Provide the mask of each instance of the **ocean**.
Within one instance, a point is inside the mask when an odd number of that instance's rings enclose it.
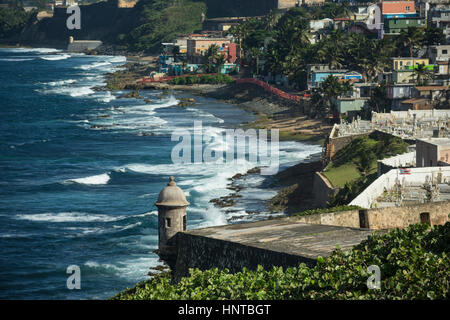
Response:
[[[1,48],[0,56],[0,299],[105,299],[148,278],[148,269],[161,263],[153,252],[157,247],[157,209],[154,204],[160,191],[172,174],[192,205],[188,206],[188,229],[263,219],[270,215],[264,202],[276,194],[276,188],[271,187],[270,178],[255,174],[247,176],[239,182],[244,189],[233,208],[217,208],[209,200],[233,193],[227,187],[231,177],[254,167],[253,163],[175,165],[171,159],[171,151],[178,142],[170,138],[176,129],[193,130],[194,120],[202,121],[203,129],[208,135],[220,137],[226,128],[233,128],[254,118],[252,114],[213,99],[196,97],[196,106],[181,108],[177,106],[180,99],[193,97],[188,93],[182,92],[141,91],[141,95],[150,100],[117,97],[126,92],[94,91],[94,87],[104,85],[104,74],[120,68],[127,61],[123,56],[90,56],[43,48],[39,49]],[[285,168],[321,151],[320,146],[291,142],[280,142],[280,168]],[[75,264],[81,269],[81,290],[68,290],[66,268]],[[219,152],[225,148],[219,139],[202,143]]]

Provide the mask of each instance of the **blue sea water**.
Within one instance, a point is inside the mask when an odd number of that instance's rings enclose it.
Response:
[[[188,229],[260,219],[268,215],[264,201],[276,194],[276,190],[264,188],[265,178],[257,175],[246,177],[242,197],[233,209],[215,207],[209,200],[232,193],[227,187],[230,177],[254,167],[250,163],[231,165],[212,164],[186,165],[174,164],[171,159],[171,150],[179,141],[171,141],[172,132],[177,129],[193,130],[193,120],[201,120],[205,131],[212,136],[221,136],[224,130],[252,119],[252,115],[231,106],[212,99],[196,97],[197,106],[185,108],[176,107],[180,98],[190,96],[182,91],[161,97],[162,92],[152,91],[141,92],[151,103],[147,103],[142,99],[116,98],[124,92],[94,91],[93,87],[103,84],[105,74],[119,68],[127,61],[124,57],[100,56],[88,56],[51,49],[0,49],[0,299],[104,299],[147,278],[149,267],[159,265],[158,258],[153,252],[157,247],[157,210],[154,204],[160,190],[167,184],[169,175],[174,175],[178,184],[185,192],[190,203],[188,210]],[[321,147],[292,142],[280,142],[280,162],[282,167],[294,164],[319,151]],[[81,270],[81,290],[69,290],[66,285],[67,275],[66,270],[69,265],[78,265]],[[203,142],[216,150],[222,150],[221,141]]]

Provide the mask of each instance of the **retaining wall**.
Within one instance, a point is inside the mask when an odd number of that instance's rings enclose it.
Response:
[[[405,228],[412,224],[421,223],[420,214],[426,212],[430,214],[431,225],[442,225],[449,221],[450,207],[450,201],[444,202],[437,202],[411,206],[393,207],[364,210],[366,213],[364,227],[377,230],[382,229]],[[314,224],[318,224],[358,228],[362,226],[360,215],[360,211],[356,210],[351,210],[347,211],[326,213],[300,217],[292,217],[297,221]]]
[[[332,197],[336,195],[340,188],[334,188],[327,178],[320,173],[321,172],[316,172],[314,176],[313,183],[313,187],[312,185],[313,190],[314,202],[315,206],[323,208],[327,206],[328,202]]]

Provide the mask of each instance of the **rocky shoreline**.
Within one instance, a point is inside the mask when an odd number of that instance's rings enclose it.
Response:
[[[331,129],[331,127],[321,121],[308,119],[296,103],[278,98],[268,93],[261,88],[251,84],[211,84],[173,85],[165,83],[154,83],[140,84],[137,80],[149,75],[151,71],[155,71],[155,65],[148,63],[142,64],[138,62],[124,64],[122,69],[106,76],[106,86],[97,88],[95,90],[131,90],[120,97],[129,97],[142,98],[139,93],[140,90],[163,90],[163,95],[175,91],[187,91],[195,95],[217,99],[240,108],[257,116],[255,121],[241,124],[245,128],[264,128],[280,130],[280,140],[291,141],[300,141],[305,143],[320,144]],[[314,174],[321,169],[320,153],[305,161],[278,173],[275,177],[276,184],[280,190],[277,195],[268,202],[267,206],[272,213],[283,211],[288,215],[293,213],[313,208],[311,200],[312,194],[310,188]],[[233,207],[238,199],[243,196],[239,193],[243,188],[238,182],[247,176],[259,173],[260,168],[254,168],[245,173],[239,174],[229,178],[230,184],[226,187],[232,192],[226,196],[210,200],[217,207],[226,208],[229,213],[234,212]],[[183,98],[179,105],[181,107],[195,105],[195,99]],[[304,182],[299,186],[298,181]]]

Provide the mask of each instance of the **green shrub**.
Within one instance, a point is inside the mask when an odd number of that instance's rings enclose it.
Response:
[[[361,207],[352,205],[345,205],[341,206],[337,206],[329,208],[323,208],[308,210],[294,214],[294,216],[304,216],[317,214],[335,212],[348,211],[353,210],[357,210],[361,209]]]
[[[393,230],[385,234],[375,234],[348,252],[337,249],[327,258],[318,257],[316,266],[311,268],[302,263],[297,267],[284,269],[278,266],[266,271],[260,266],[255,272],[244,268],[240,273],[231,274],[226,270],[211,269],[203,272],[197,269],[190,270],[190,276],[183,278],[178,284],[172,284],[169,276],[164,274],[140,283],[134,288],[125,290],[112,298],[136,300],[151,299],[292,299],[448,299],[450,290],[449,253],[450,222],[443,226],[434,227],[430,233],[427,225],[413,225],[403,230]],[[370,275],[367,271],[369,265],[378,265],[381,270],[381,290],[368,289],[367,280]]]
[[[174,85],[188,85],[200,83],[201,84],[227,84],[235,82],[235,80],[229,76],[220,74],[218,75],[203,75],[199,77],[190,75],[183,77],[177,77],[171,80],[170,83]]]

